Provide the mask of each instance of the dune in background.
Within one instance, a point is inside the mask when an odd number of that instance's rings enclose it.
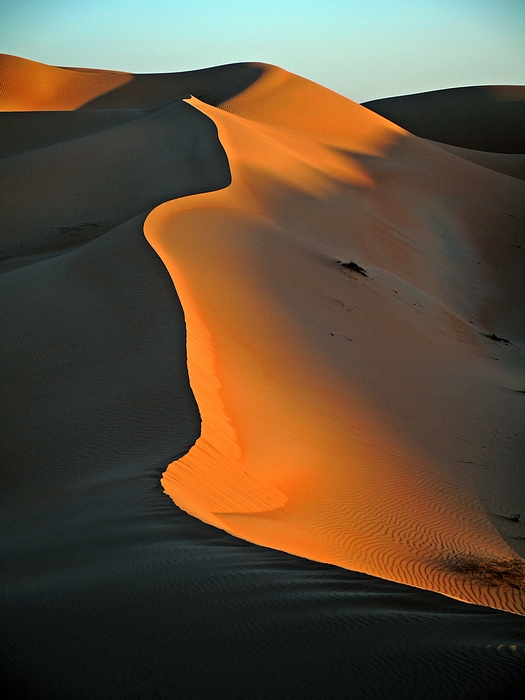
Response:
[[[479,87],[456,88],[376,100],[363,103],[367,108],[403,127],[413,134],[429,140],[435,145],[450,153],[487,168],[521,179],[525,179],[525,141],[523,125],[525,121],[525,86],[485,86]]]
[[[525,119],[525,86],[500,85],[453,88],[409,95],[374,100],[363,103],[367,108],[402,126],[417,136],[464,148],[487,152],[511,154],[525,154],[525,135],[523,129],[523,123]]]
[[[525,183],[418,138],[364,107],[284,70],[258,63],[157,77],[148,92],[148,76],[54,68],[6,57],[1,109],[28,111],[26,128],[2,165],[9,187],[5,192],[5,233],[6,268],[46,260],[109,232],[129,218],[153,209],[144,223],[144,233],[172,277],[186,316],[189,379],[202,418],[202,434],[186,456],[170,464],[161,483],[177,505],[198,518],[254,543],[512,612],[525,613],[522,508],[525,496],[523,473],[523,352]],[[43,205],[33,208],[15,194],[32,177]],[[79,110],[73,119],[63,115],[47,129],[45,110]],[[214,143],[213,123],[227,158]]]
[[[261,75],[262,69],[258,64],[234,64],[178,73],[156,74],[136,74],[92,69],[56,67],[5,54],[0,54],[1,83],[0,100],[0,111],[47,111],[140,108],[159,106],[190,93],[214,105],[221,103],[245,89]]]
[[[4,111],[61,110],[69,110],[76,109],[92,99],[132,80],[131,74],[113,71],[102,71],[86,69],[65,69],[2,53],[0,62],[1,76],[0,109]]]

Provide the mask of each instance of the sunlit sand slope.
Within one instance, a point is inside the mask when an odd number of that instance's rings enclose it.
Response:
[[[5,54],[0,54],[0,109],[14,111],[39,110],[65,110],[76,109],[86,102],[132,80],[132,75],[123,72],[82,69],[65,69]]]
[[[525,495],[523,475],[523,328],[524,183],[443,152],[353,102],[280,69],[269,67],[248,89],[216,109],[194,98],[187,102],[213,119],[230,162],[233,183],[221,191],[174,200],[156,208],[145,222],[145,235],[169,269],[186,314],[189,377],[202,417],[202,435],[187,456],[169,465],[162,485],[179,506],[203,520],[253,542],[507,610],[524,613],[524,561],[516,552],[525,532],[519,518]]]

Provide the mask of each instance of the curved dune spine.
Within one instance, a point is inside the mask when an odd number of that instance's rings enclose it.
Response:
[[[488,578],[466,577],[454,569],[454,557],[508,560],[515,556],[483,513],[483,507],[464,483],[448,484],[440,475],[440,462],[396,435],[396,430],[381,418],[344,372],[343,388],[334,384],[334,374],[324,359],[305,344],[291,309],[281,305],[270,268],[259,265],[266,258],[280,265],[284,256],[293,267],[294,256],[312,258],[312,239],[290,234],[284,248],[277,240],[284,235],[270,208],[282,183],[322,202],[345,184],[373,188],[373,182],[350,157],[345,172],[337,174],[331,163],[332,146],[320,143],[317,136],[290,135],[288,127],[245,122],[243,118],[192,100],[193,104],[215,121],[230,161],[233,183],[224,190],[166,203],[152,212],[145,223],[145,235],[166,264],[181,298],[188,331],[188,371],[203,421],[202,436],[187,456],[169,466],[162,483],[175,502],[190,513],[245,539],[300,555],[444,593],[456,598],[525,613],[520,587],[503,582],[495,588]],[[296,276],[289,283],[308,289],[308,283]],[[389,145],[396,136],[388,132],[383,142]],[[361,150],[366,150],[368,136],[362,136]]]

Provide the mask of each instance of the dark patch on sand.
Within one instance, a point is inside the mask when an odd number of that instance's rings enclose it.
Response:
[[[342,261],[338,261],[338,263],[342,268],[356,272],[366,277],[368,277],[366,270],[355,262],[353,261],[346,262]]]
[[[518,590],[525,590],[525,562],[519,557],[500,558],[471,555],[462,555],[456,554],[441,563],[449,570],[468,580],[492,587],[506,586]]]
[[[490,339],[498,342],[502,342],[505,344],[510,344],[510,342],[508,339],[495,335],[497,334],[491,333],[493,334],[486,334],[486,337]]]

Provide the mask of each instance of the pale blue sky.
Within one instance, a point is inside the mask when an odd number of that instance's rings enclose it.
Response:
[[[525,84],[525,1],[519,0],[181,0],[0,0],[0,51],[52,64],[114,69],[136,72],[180,71],[239,61],[261,61],[275,64],[316,81],[358,101],[454,86],[490,84]]]

